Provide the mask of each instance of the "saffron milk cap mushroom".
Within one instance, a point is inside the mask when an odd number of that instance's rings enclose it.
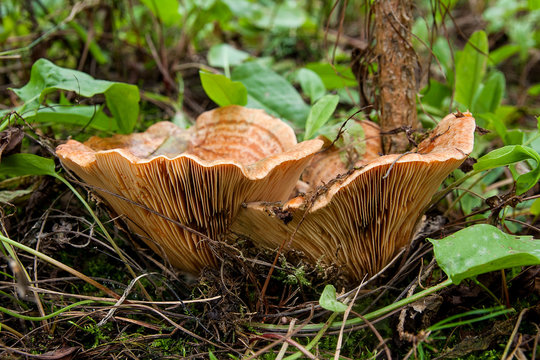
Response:
[[[339,267],[344,275],[353,280],[361,280],[366,274],[373,275],[385,267],[400,249],[408,245],[422,211],[445,178],[462,163],[473,149],[475,121],[470,113],[446,116],[416,150],[410,153],[381,156],[368,162],[363,166],[331,181],[325,186],[320,187],[315,193],[292,199],[280,207],[274,204],[270,206],[260,202],[251,203],[241,210],[232,228],[232,233],[250,237],[255,244],[271,249],[277,249],[283,243],[304,254],[306,260],[314,264],[332,265]]]
[[[228,106],[203,113],[192,128],[184,130],[169,122],[156,123],[143,133],[120,135],[102,139],[94,137],[83,143],[72,140],[58,147],[56,151],[62,163],[95,189],[115,213],[124,217],[131,230],[137,234],[154,250],[180,269],[196,274],[205,266],[216,266],[217,259],[206,239],[219,240],[228,230],[244,202],[259,201],[286,201],[309,160],[322,146],[322,140],[311,140],[297,144],[293,129],[282,121],[266,114],[261,110],[249,109],[239,106]]]

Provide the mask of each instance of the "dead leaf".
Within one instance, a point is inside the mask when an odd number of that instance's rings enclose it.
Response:
[[[20,127],[15,127],[15,126],[7,129],[1,132],[0,133],[0,159],[2,155],[9,155],[20,151],[21,142],[24,137],[24,133]]]

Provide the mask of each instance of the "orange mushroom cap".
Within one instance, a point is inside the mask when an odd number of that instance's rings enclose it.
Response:
[[[345,275],[354,280],[361,280],[366,273],[372,275],[383,269],[402,247],[408,245],[422,211],[445,178],[465,160],[473,148],[475,126],[475,120],[469,113],[459,117],[450,114],[442,120],[426,140],[419,145],[416,152],[399,155],[382,156],[336,180],[313,197],[308,196],[292,199],[280,208],[273,204],[269,206],[262,203],[252,203],[243,208],[232,227],[232,232],[250,237],[254,243],[267,248],[276,249],[284,242],[304,254],[306,259],[314,264],[338,265]],[[288,216],[283,216],[283,212],[289,212]]]
[[[217,241],[226,233],[243,203],[253,201],[285,201],[311,158],[322,146],[322,140],[311,140],[297,144],[293,130],[282,121],[268,115],[261,110],[249,109],[238,106],[229,106],[202,113],[192,129],[184,130],[169,122],[160,122],[150,127],[146,132],[128,135],[118,135],[104,139],[93,137],[83,144],[72,139],[55,150],[62,163],[89,184],[96,187],[97,191],[116,213],[125,216],[130,228],[136,233],[155,251],[168,259],[174,266],[195,274],[205,266],[215,266],[217,261],[208,244],[194,230]],[[182,223],[183,227],[166,218]]]

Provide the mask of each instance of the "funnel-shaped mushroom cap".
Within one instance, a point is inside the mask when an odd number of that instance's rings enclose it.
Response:
[[[233,233],[249,236],[255,243],[271,249],[277,249],[284,240],[287,245],[294,234],[289,247],[303,252],[308,261],[339,266],[345,275],[353,279],[362,279],[366,273],[373,275],[384,267],[400,249],[408,244],[413,234],[416,222],[422,211],[445,178],[464,161],[473,148],[475,122],[469,113],[459,118],[454,115],[445,117],[426,139],[419,146],[416,152],[403,155],[389,155],[380,157],[330,184],[311,201],[310,196],[292,199],[280,208],[274,204],[270,206],[260,203],[252,203],[242,210],[232,228]]]
[[[188,130],[183,130],[168,122],[160,122],[150,127],[146,132],[129,135],[117,135],[107,139],[92,138],[84,144],[71,140],[57,148],[57,153],[64,165],[72,170],[86,182],[98,188],[98,192],[117,214],[124,215],[131,229],[142,237],[153,250],[169,259],[172,264],[183,270],[196,273],[206,265],[216,265],[216,259],[208,245],[200,237],[168,220],[137,205],[141,204],[164,216],[217,240],[228,230],[242,203],[249,201],[285,201],[295,185],[297,180],[313,154],[321,148],[323,142],[319,140],[306,141],[298,144],[291,128],[280,120],[267,115],[263,111],[234,106],[229,106],[204,113],[197,120],[197,125]],[[113,194],[118,194],[130,200],[121,199]]]
[[[315,155],[302,175],[302,181],[308,184],[311,190],[318,188],[317,186],[322,185],[333,179],[338,175],[344,174],[353,169],[362,166],[371,161],[379,157],[382,152],[382,145],[379,125],[369,121],[366,120],[355,123],[362,128],[362,133],[360,137],[353,136],[342,144],[331,145],[329,138],[325,150]]]

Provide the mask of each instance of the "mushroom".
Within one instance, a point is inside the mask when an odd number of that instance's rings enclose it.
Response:
[[[73,171],[87,183],[95,187],[98,193],[116,213],[126,218],[129,227],[155,251],[165,257],[175,266],[182,270],[196,274],[205,266],[216,266],[217,259],[206,239],[219,240],[228,230],[243,203],[253,201],[286,201],[301,173],[311,158],[322,146],[322,140],[311,140],[297,144],[292,128],[280,120],[268,115],[261,110],[249,109],[238,106],[230,106],[203,113],[198,118],[195,126],[188,130],[181,129],[169,122],[160,122],[151,126],[146,132],[128,135],[117,135],[104,139],[93,137],[83,144],[72,139],[55,150],[63,165]]]
[[[325,150],[316,154],[302,175],[302,181],[306,183],[311,189],[315,189],[320,185],[324,184],[342,174],[346,173],[352,169],[360,167],[372,160],[379,157],[382,152],[382,145],[379,125],[370,121],[353,121],[349,123],[353,125],[346,130],[337,127],[335,133],[331,135],[338,138],[337,140],[325,138],[326,142]],[[338,137],[339,131],[343,132]],[[344,137],[349,137],[346,139],[341,139]]]
[[[362,279],[367,274],[374,275],[388,264],[400,249],[408,245],[423,210],[444,179],[464,161],[473,148],[475,121],[469,113],[446,116],[424,141],[411,153],[381,156],[363,166],[335,179],[312,194],[292,199],[282,205],[257,202],[248,204],[241,211],[231,229],[231,233],[250,237],[255,244],[274,250],[285,243],[285,250],[294,249],[303,253],[306,259],[313,264],[334,265],[339,267],[345,276],[354,280]]]

